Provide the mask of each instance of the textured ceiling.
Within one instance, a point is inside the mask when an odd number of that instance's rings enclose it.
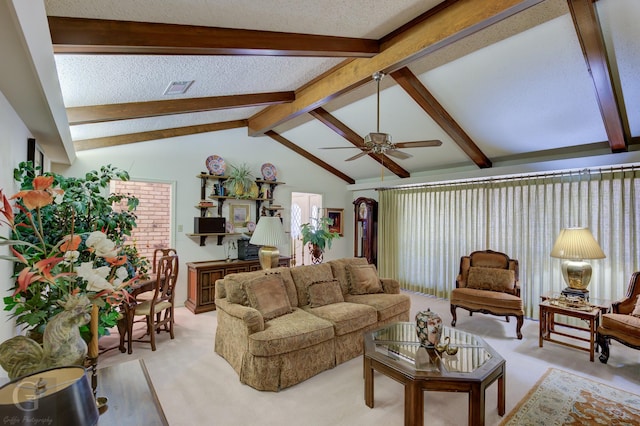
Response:
[[[525,161],[532,158],[549,159],[573,149],[575,157],[590,155],[585,148],[608,139],[594,88],[566,0],[547,0],[412,62],[407,65],[468,136],[495,165],[503,161]],[[318,57],[135,55],[90,55],[56,54],[55,61],[65,107],[70,107],[297,90],[342,62],[344,58]],[[414,0],[323,0],[257,1],[153,0],[139,1],[72,0],[45,0],[46,15],[178,24],[379,39],[442,2]],[[442,139],[442,147],[405,149],[414,157],[395,161],[413,177],[458,167],[478,170],[471,159],[435,121],[389,75],[382,81],[380,129],[393,135],[394,141]],[[640,135],[640,26],[640,2],[636,0],[600,0],[595,3],[615,85],[623,90],[621,96],[632,138]],[[357,153],[357,149],[324,150],[320,147],[354,146],[310,115],[306,113],[274,128],[285,138],[359,182],[380,178],[380,165],[368,156],[349,163],[343,160]],[[70,126],[73,141],[250,118],[266,107],[249,107]],[[322,107],[362,137],[376,128],[375,82],[369,82],[327,102]],[[186,94],[167,97],[163,93],[170,81],[196,80]]]

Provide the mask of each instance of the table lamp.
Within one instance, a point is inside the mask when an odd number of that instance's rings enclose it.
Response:
[[[85,426],[98,424],[99,413],[85,369],[80,366],[68,366],[49,369],[18,378],[6,384],[0,388],[0,411],[5,421],[14,419],[18,419],[20,424],[56,424]]]
[[[276,246],[284,244],[287,240],[280,217],[262,216],[259,220],[251,238],[250,243],[256,245],[260,245],[258,256],[262,269],[266,270],[277,267],[279,258],[279,251]]]
[[[563,277],[568,286],[561,293],[565,295],[575,295],[583,297],[588,297],[588,292],[587,288],[591,278],[592,272],[591,265],[584,259],[601,259],[606,257],[602,250],[596,241],[588,228],[580,228],[579,227],[562,229],[551,251],[551,257],[563,259],[562,268]]]

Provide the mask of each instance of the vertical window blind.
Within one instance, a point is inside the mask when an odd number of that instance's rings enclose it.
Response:
[[[419,187],[384,189],[379,193],[379,230],[378,265],[381,275],[398,279],[404,289],[448,299],[459,270],[460,258],[476,250],[490,249],[502,252],[519,261],[521,289],[527,317],[538,318],[538,305],[542,294],[561,291],[566,285],[561,274],[561,260],[550,257],[551,249],[561,229],[578,226],[589,228],[607,256],[601,260],[590,260],[594,272],[588,289],[592,298],[614,301],[624,297],[630,275],[640,267],[640,210],[637,204],[640,199],[640,169],[632,166],[627,168],[571,171],[550,174],[425,185]]]

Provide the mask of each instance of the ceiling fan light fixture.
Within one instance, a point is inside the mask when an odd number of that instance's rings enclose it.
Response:
[[[364,140],[365,144],[385,145],[389,145],[393,142],[390,134],[378,132],[371,132],[365,136]]]

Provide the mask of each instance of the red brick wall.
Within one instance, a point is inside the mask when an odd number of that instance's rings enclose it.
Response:
[[[171,185],[164,183],[129,181],[111,181],[111,191],[117,193],[131,194],[139,198],[139,205],[135,212],[137,218],[136,222],[137,226],[132,232],[131,242],[137,246],[139,252],[150,260],[153,256],[153,252],[156,248],[169,247],[171,239]]]

